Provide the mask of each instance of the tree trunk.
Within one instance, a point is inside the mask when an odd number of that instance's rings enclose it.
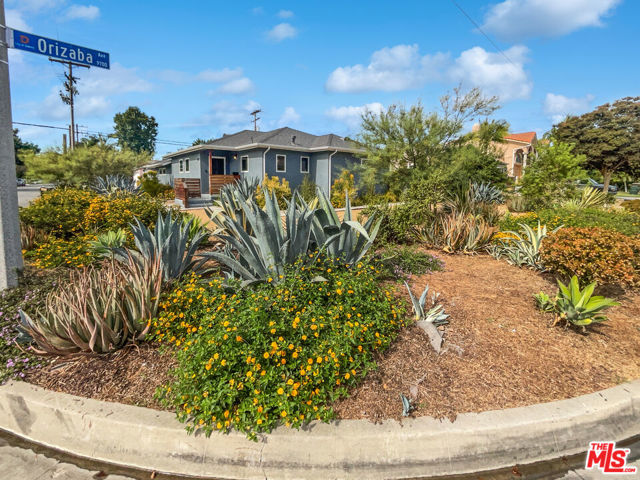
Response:
[[[603,192],[607,195],[609,190],[608,190],[611,180],[612,174],[613,172],[609,170],[605,170],[601,173],[603,173]]]

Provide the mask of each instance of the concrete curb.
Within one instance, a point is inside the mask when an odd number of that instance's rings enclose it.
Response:
[[[72,455],[119,466],[171,474],[213,478],[258,479],[394,478],[433,477],[489,471],[542,462],[585,452],[590,441],[599,440],[623,441],[640,435],[640,380],[571,399],[513,409],[461,415],[453,423],[426,417],[405,420],[402,424],[392,421],[376,424],[359,420],[345,420],[329,424],[313,423],[304,432],[281,428],[255,442],[250,441],[240,434],[187,435],[172,413],[82,398],[50,391],[22,382],[10,383],[0,388],[0,428],[25,440]]]

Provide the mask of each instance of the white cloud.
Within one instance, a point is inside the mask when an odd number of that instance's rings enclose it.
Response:
[[[67,9],[65,17],[70,20],[80,19],[83,20],[94,20],[99,17],[100,13],[100,9],[96,6],[92,5],[78,5],[74,4]]]
[[[395,91],[399,91],[419,88],[428,81],[439,78],[443,65],[447,63],[448,55],[440,53],[433,55],[421,55],[417,44],[412,45],[398,45],[390,48],[386,47],[373,53],[369,64],[365,66],[360,64],[338,68],[331,73],[326,83],[326,90],[334,92]]]
[[[27,31],[31,31],[31,29],[24,18],[22,13],[15,9],[7,9],[5,13],[5,19],[7,26],[8,26],[17,30]]]
[[[296,111],[293,107],[289,106],[285,108],[285,109],[278,122],[279,126],[286,126],[296,124],[300,121],[301,117]]]
[[[251,13],[254,15],[261,15],[265,12],[264,11],[263,7],[255,7],[251,9]]]
[[[136,68],[127,68],[118,63],[113,63],[110,70],[96,69],[91,69],[85,72],[80,72],[77,74],[80,78],[78,85],[79,92],[98,92],[105,95],[114,94],[120,94],[134,92],[148,92],[153,88],[152,84],[140,76]]]
[[[197,80],[205,82],[217,83],[228,82],[234,79],[236,79],[242,76],[243,72],[242,68],[237,68],[233,69],[225,68],[221,70],[205,70],[196,75]]]
[[[234,79],[228,82],[223,84],[217,91],[218,93],[239,95],[244,94],[250,93],[255,89],[253,82],[249,78],[245,77]]]
[[[283,19],[290,18],[294,17],[294,12],[290,10],[286,10],[282,9],[284,10],[280,10],[277,15],[278,17]]]
[[[228,133],[240,129],[247,129],[251,127],[251,118],[249,114],[252,111],[260,108],[259,104],[252,100],[242,104],[224,100],[214,104],[209,111],[195,120],[194,122],[183,125],[185,127],[208,127],[209,131],[214,129],[222,133]]]
[[[594,100],[594,96],[590,94],[583,97],[568,97],[559,94],[547,93],[543,106],[544,112],[553,122],[555,124],[563,121],[566,116],[570,114],[581,114],[590,110],[590,103]]]
[[[515,99],[525,99],[529,97],[533,87],[532,83],[524,69],[524,64],[527,60],[528,48],[516,45],[504,52],[509,59],[498,53],[490,53],[480,47],[474,47],[461,53],[449,70],[448,75],[452,80],[473,86],[482,88],[487,94],[496,95],[503,101]]]
[[[487,93],[498,95],[503,100],[518,98],[528,98],[533,86],[524,69],[528,51],[525,46],[514,46],[504,53],[510,60],[500,54],[487,52],[482,47],[474,47],[461,53],[459,57],[452,60],[448,54],[440,52],[422,55],[417,44],[413,45],[400,45],[384,48],[373,53],[370,63],[366,66],[360,64],[338,68],[330,74],[325,86],[328,91],[353,93],[371,91],[401,91],[421,88],[427,83],[433,81],[447,81],[462,82],[483,88]]]
[[[488,31],[507,41],[519,41],[525,38],[539,36],[550,37],[564,35],[584,27],[595,26],[602,26],[602,18],[610,13],[622,0],[506,0],[491,7],[485,17],[483,28]]]
[[[271,40],[276,42],[280,42],[286,39],[293,38],[297,36],[298,30],[289,23],[284,22],[277,25],[267,32],[267,37]]]
[[[362,116],[365,112],[369,111],[376,114],[380,114],[384,110],[384,106],[378,102],[374,102],[359,106],[348,106],[332,107],[324,113],[330,118],[342,122],[351,128],[355,128],[360,125]]]

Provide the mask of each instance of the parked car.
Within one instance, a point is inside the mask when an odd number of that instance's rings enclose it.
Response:
[[[578,184],[579,188],[584,188],[587,186],[589,186],[597,190],[602,191],[603,191],[604,185],[591,178],[589,178],[586,183],[587,184],[580,183]],[[608,193],[612,194],[616,194],[618,191],[618,187],[615,185],[610,184],[608,188]]]
[[[17,178],[17,186],[20,187],[26,186],[26,182],[25,180],[21,178]]]

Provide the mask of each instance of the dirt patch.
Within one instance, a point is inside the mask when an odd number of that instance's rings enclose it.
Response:
[[[170,353],[162,353],[151,345],[143,344],[139,346],[130,346],[112,354],[95,356],[54,357],[50,363],[39,369],[31,371],[26,379],[30,383],[55,391],[90,398],[158,409],[163,409],[154,396],[157,387],[167,384],[171,380],[170,371],[175,365],[175,361]]]
[[[400,418],[401,408],[400,393],[410,398],[416,407],[413,416],[426,415],[453,418],[460,413],[509,408],[573,397],[610,387],[625,381],[640,378],[640,297],[637,293],[622,295],[617,299],[623,304],[609,311],[609,321],[595,328],[587,336],[549,324],[552,317],[537,311],[531,295],[541,290],[554,295],[557,287],[552,279],[529,270],[517,268],[487,256],[440,256],[446,262],[444,271],[413,278],[409,285],[419,294],[427,283],[440,294],[451,322],[446,330],[444,347],[450,349],[438,357],[432,350],[425,334],[415,326],[404,331],[379,361],[379,369],[369,374],[361,386],[353,390],[350,397],[335,405],[339,418],[364,418],[376,421],[386,418]]]

